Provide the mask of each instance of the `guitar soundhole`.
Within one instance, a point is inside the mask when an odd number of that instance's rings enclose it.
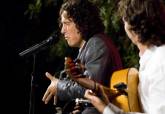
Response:
[[[122,83],[118,83],[113,86],[115,89],[118,89],[116,90],[122,94],[127,95],[129,94],[126,92],[127,86],[125,83],[121,82]]]

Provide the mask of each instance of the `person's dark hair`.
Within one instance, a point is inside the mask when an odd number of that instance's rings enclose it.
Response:
[[[155,45],[159,46],[160,45],[165,44],[165,8],[164,3],[160,0],[121,0],[119,3],[119,13],[122,18],[131,25],[131,30],[135,31],[140,37],[139,41],[143,44],[150,46],[151,45]]]
[[[74,22],[75,23],[77,28],[80,32],[82,36],[85,40],[87,40],[92,36],[97,33],[105,31],[104,30],[104,25],[101,19],[100,14],[99,8],[94,4],[91,2],[87,0],[65,0],[60,10],[60,16],[64,10],[65,12],[66,10],[68,18],[72,18]]]

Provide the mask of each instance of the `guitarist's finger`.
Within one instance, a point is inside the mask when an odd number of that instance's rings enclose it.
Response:
[[[84,97],[91,101],[93,96],[94,95],[95,95],[92,91],[92,90],[87,89],[85,92]]]
[[[49,73],[47,72],[45,73],[46,77],[50,80],[53,80],[54,77]]]
[[[69,68],[71,72],[76,72],[77,70],[77,73],[79,69],[75,66]]]
[[[74,78],[82,78],[84,76],[81,74],[77,74],[79,75],[75,75]]]
[[[45,104],[49,104],[48,103],[54,95],[51,93],[50,92],[47,96],[46,98],[45,96]]]
[[[64,63],[66,69],[67,68],[74,67],[76,65],[73,63]]]
[[[85,70],[85,65],[84,65],[80,63],[76,63],[76,67],[83,71]]]
[[[65,57],[65,63],[70,63],[74,61],[69,57]]]
[[[65,69],[67,73],[74,75],[76,74],[80,74],[79,71],[80,70],[75,67],[69,67],[71,68],[67,68]]]
[[[49,89],[47,89],[42,99],[42,102],[43,100],[46,104],[46,100],[49,95],[50,94]]]
[[[82,77],[82,74],[81,74],[74,70],[67,69],[64,71],[66,71],[68,75],[72,78],[77,78]]]
[[[77,109],[71,112],[73,113],[70,114],[79,114],[81,112],[79,111],[81,110]]]
[[[70,64],[75,62],[68,60],[70,61],[66,60],[65,60],[64,64]]]
[[[65,57],[65,59],[64,57],[65,61],[71,61],[73,60],[69,57]]]

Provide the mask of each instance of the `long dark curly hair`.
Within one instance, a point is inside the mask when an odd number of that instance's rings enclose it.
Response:
[[[151,45],[155,45],[159,46],[160,45],[165,44],[165,7],[163,1],[159,0],[121,0],[119,3],[119,13],[122,18],[131,25],[131,30],[135,31],[140,37],[139,36],[139,41],[143,44],[150,46]]]
[[[104,31],[104,27],[105,28],[102,20],[100,14],[99,8],[93,3],[87,0],[65,0],[61,7],[59,16],[60,15],[61,15],[63,11],[66,11],[67,13],[68,18],[72,18],[74,22],[75,23],[77,28],[80,32],[82,36],[86,41],[95,34],[99,33]],[[61,20],[59,17],[59,21]]]

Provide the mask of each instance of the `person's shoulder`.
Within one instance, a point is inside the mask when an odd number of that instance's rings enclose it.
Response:
[[[157,48],[154,55],[156,56],[154,57],[158,59],[158,60],[163,62],[165,57],[165,45],[164,45],[157,47]]]
[[[88,41],[87,40],[86,47],[94,48],[92,49],[99,50],[97,49],[101,50],[100,49],[105,51],[106,49],[107,51],[107,47],[108,47],[105,40],[103,40],[102,36],[99,34],[95,34],[97,35],[93,35]]]
[[[92,36],[89,40],[89,42],[99,42],[97,43],[106,42],[112,42],[111,39],[107,34],[103,33],[98,33],[100,34],[96,34]]]
[[[165,56],[165,45],[164,45],[157,47],[156,54],[160,55]]]
[[[96,44],[94,43],[99,44],[103,42],[103,41],[100,35],[98,34],[94,35],[88,40],[88,43],[93,44],[93,43]]]

